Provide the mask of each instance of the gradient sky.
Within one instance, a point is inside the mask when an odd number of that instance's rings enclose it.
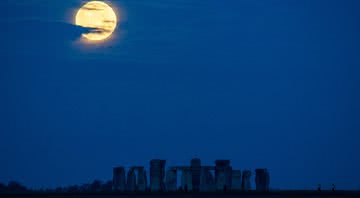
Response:
[[[79,40],[86,29],[72,25],[75,12],[85,1],[77,0],[6,0],[0,4],[0,108],[0,182],[16,180],[32,187],[54,187],[60,185],[79,184],[98,179],[111,179],[113,166],[148,165],[151,158],[166,158],[168,165],[188,164],[191,158],[198,157],[206,164],[212,165],[215,159],[231,159],[233,167],[242,169],[264,167],[270,170],[272,188],[293,189],[313,189],[321,182],[326,189],[334,182],[341,189],[360,189],[360,143],[360,53],[360,0],[210,0],[108,0],[117,9],[120,19],[117,31],[109,42],[96,45],[85,44]]]

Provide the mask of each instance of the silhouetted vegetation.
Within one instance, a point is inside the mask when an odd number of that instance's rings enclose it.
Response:
[[[103,182],[99,180],[94,180],[93,182],[80,185],[72,185],[64,187],[57,187],[53,189],[44,189],[30,190],[19,182],[12,181],[7,184],[0,183],[0,193],[15,193],[36,192],[41,192],[62,193],[103,193],[112,192],[112,181]]]
[[[0,192],[6,191],[5,190],[7,186],[5,184],[1,183],[0,184]]]
[[[66,193],[105,193],[112,192],[112,181],[103,182],[99,180],[94,180],[93,182],[80,185],[73,185],[65,187],[58,187],[54,189],[49,189],[44,192],[47,192]]]
[[[11,193],[16,193],[29,192],[29,191],[25,186],[18,182],[14,181],[11,181],[6,185],[2,183],[0,183],[0,192]]]

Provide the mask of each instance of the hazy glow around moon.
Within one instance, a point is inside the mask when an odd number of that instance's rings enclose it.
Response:
[[[90,40],[97,41],[103,40],[109,37],[114,31],[116,27],[117,23],[117,17],[113,9],[107,4],[101,1],[92,1],[87,3],[79,9],[76,15],[76,25],[89,28],[94,28],[94,30],[89,33],[83,34],[84,37]]]

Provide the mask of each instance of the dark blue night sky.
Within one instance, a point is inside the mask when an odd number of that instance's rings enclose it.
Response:
[[[89,45],[80,41],[81,34],[89,30],[72,25],[75,12],[85,1],[79,0],[6,0],[1,2],[0,27],[0,182],[16,180],[32,187],[54,187],[60,185],[79,184],[98,179],[111,179],[112,167],[119,165],[148,165],[150,158],[166,159],[168,165],[188,164],[191,158],[198,157],[206,164],[213,164],[215,159],[231,159],[234,167],[242,169],[266,167],[271,171],[272,189],[313,189],[321,182],[326,189],[334,182],[340,189],[360,189],[360,90],[360,1],[356,0],[132,0],[108,0],[120,12],[118,28],[112,39],[103,44]]]

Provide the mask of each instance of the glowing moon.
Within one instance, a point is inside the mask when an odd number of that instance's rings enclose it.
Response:
[[[113,9],[107,4],[101,1],[92,1],[87,3],[79,9],[76,15],[76,25],[89,28],[95,28],[88,33],[82,35],[89,40],[95,41],[99,41],[107,39],[114,31],[116,27],[117,23],[117,17]]]

